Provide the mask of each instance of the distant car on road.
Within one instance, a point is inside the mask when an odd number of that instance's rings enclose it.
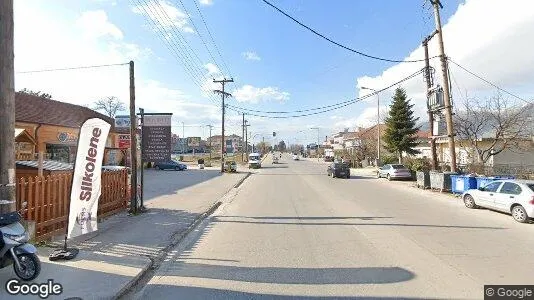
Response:
[[[249,156],[248,161],[249,159],[248,166],[250,168],[261,168],[261,155],[258,153],[250,153]]]
[[[181,163],[171,160],[172,161],[165,162],[161,162],[155,163],[154,168],[159,170],[174,169],[172,170],[182,171],[187,169],[187,167],[185,164]]]
[[[225,164],[225,169],[224,167],[225,172],[228,172],[233,173],[237,172],[237,163],[234,161],[226,161]]]
[[[333,178],[350,178],[350,168],[348,164],[344,163],[336,163],[338,162],[330,164],[327,168],[327,175],[332,177]]]
[[[298,160],[300,159],[298,154],[293,154],[293,160],[297,161]]]
[[[381,178],[384,177],[388,179],[388,180],[399,179],[412,179],[412,175],[409,169],[405,166],[401,164],[387,164],[383,166],[377,171],[377,178]]]
[[[504,212],[510,214],[517,222],[524,223],[528,222],[534,215],[534,181],[530,180],[498,180],[489,183],[477,189],[470,189],[462,194],[462,198],[466,207],[471,209],[481,207]]]

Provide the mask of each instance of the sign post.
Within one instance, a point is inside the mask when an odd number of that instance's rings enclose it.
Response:
[[[141,123],[141,205],[142,209],[144,208],[143,199],[143,178],[143,166],[145,162],[166,162],[171,160],[172,140],[171,126],[172,120],[172,113],[144,113],[144,109],[140,109]]]

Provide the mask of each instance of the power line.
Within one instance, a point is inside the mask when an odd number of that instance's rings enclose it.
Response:
[[[486,79],[476,74],[457,63],[452,60],[453,59],[447,58],[448,60],[454,64],[468,73],[479,79],[492,86],[503,92],[507,93],[507,94],[520,100],[528,104],[529,104],[533,103],[512,93],[500,87]]]
[[[206,75],[202,75],[194,65],[191,60],[191,56],[189,55],[188,49],[184,49],[184,51],[180,51],[176,49],[184,46],[177,46],[181,42],[176,43],[175,39],[167,38],[164,36],[169,34],[161,22],[161,16],[158,11],[158,9],[150,5],[145,2],[144,5],[138,0],[136,0],[142,10],[141,12],[146,19],[151,21],[164,44],[178,61],[180,62],[195,84],[202,90],[202,77],[206,78]],[[208,99],[217,104],[217,100],[214,100],[213,95],[209,94]],[[167,20],[171,21],[164,9],[160,6],[163,14],[167,16]],[[174,32],[174,36],[178,36],[175,30],[171,26],[171,30]],[[152,12],[152,18],[149,14],[147,8]],[[185,55],[181,53],[185,51]],[[197,59],[200,60],[197,55]],[[171,37],[173,36],[171,32]],[[182,39],[184,39],[182,35]]]
[[[203,15],[198,5],[197,0],[193,0],[193,2],[194,2],[198,12],[209,35],[212,42],[213,43],[226,70],[232,79],[234,77],[230,71],[217,45],[214,40],[213,36],[210,31]]]
[[[55,71],[61,71],[72,70],[85,69],[98,68],[116,66],[128,65],[130,63],[117,63],[115,64],[109,64],[95,65],[85,66],[67,67],[63,68],[47,69],[36,70],[15,72],[18,74],[29,73],[31,73],[50,72]]]
[[[401,83],[415,77],[423,72],[423,68],[414,73],[382,89],[375,91],[374,92],[358,98],[345,101],[325,106],[307,109],[303,110],[287,111],[266,111],[254,110],[236,106],[230,105],[226,106],[235,111],[239,111],[240,110],[245,111],[249,114],[251,114],[247,112],[254,112],[266,114],[284,114],[301,113],[313,111],[326,109],[334,107],[340,108],[345,106],[347,106],[343,104],[349,104],[347,105],[353,104],[360,101],[373,96],[381,92]]]
[[[189,18],[200,39],[205,47],[209,55],[212,60],[217,66],[220,70],[220,68],[210,50],[201,34],[193,20],[190,15],[187,9],[182,0],[179,0],[180,3],[186,14]]]
[[[344,49],[360,55],[369,58],[382,61],[397,63],[405,63],[424,62],[424,59],[414,60],[396,60],[384,58],[367,54],[349,47],[337,42],[326,36],[320,33],[308,26],[301,22],[271,3],[266,0],[262,0],[262,1],[276,10],[285,16],[289,18],[299,25],[303,27],[320,37],[335,45]],[[437,57],[435,56],[430,59]]]
[[[322,110],[317,112],[308,113],[304,114],[288,116],[272,116],[255,114],[251,113],[247,113],[248,115],[265,118],[273,118],[278,119],[291,118],[302,117],[320,114],[339,109],[362,101],[367,98],[377,94],[388,89],[408,80],[422,73],[424,69],[422,69],[386,87],[369,94],[365,96],[346,101],[331,105],[323,107],[323,108],[330,107],[332,108]],[[235,111],[239,111],[239,110],[230,107],[228,108]],[[310,111],[309,109],[304,111]]]

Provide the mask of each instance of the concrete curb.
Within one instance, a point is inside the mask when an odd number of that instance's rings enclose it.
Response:
[[[139,273],[116,293],[111,299],[119,299],[127,294],[139,283],[144,281],[148,282],[152,277],[149,271],[154,271],[158,269],[161,264],[170,251],[178,244],[192,231],[198,226],[198,224],[214,212],[222,203],[221,201],[217,201],[205,212],[197,216],[189,226],[183,231],[176,231],[171,237],[171,242],[161,250],[159,254],[155,257],[148,257],[150,261]]]
[[[251,172],[247,172],[247,175],[238,181],[233,187],[233,188],[237,188],[252,174]]]
[[[169,253],[172,249],[186,238],[188,234],[192,231],[203,221],[212,214],[223,204],[221,200],[226,198],[231,191],[239,187],[252,173],[249,172],[233,186],[229,190],[204,212],[198,215],[186,229],[182,231],[177,231],[171,235],[170,243],[163,248],[156,257],[147,256],[151,261],[131,280],[118,291],[111,299],[120,299],[126,296],[133,291],[137,292],[136,288],[138,287],[140,283],[148,283]]]

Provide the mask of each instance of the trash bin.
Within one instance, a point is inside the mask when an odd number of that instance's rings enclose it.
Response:
[[[451,175],[451,189],[452,193],[459,194],[460,194],[470,189],[474,189],[477,188],[477,182],[476,177],[472,176],[455,175]]]
[[[451,181],[450,179],[451,175],[457,175],[457,173],[451,172],[443,172],[443,173],[435,171],[431,171],[430,174],[430,185],[431,189],[436,189],[441,191],[439,192],[447,191],[451,190]]]
[[[418,188],[422,188],[425,189],[430,188],[430,173],[427,171],[417,171],[416,174],[416,178],[417,182],[416,184]]]

